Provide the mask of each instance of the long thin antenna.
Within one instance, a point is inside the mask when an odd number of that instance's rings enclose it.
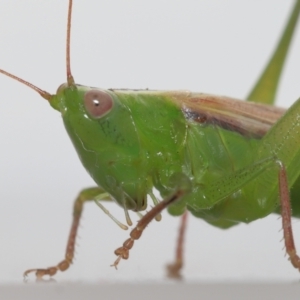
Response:
[[[66,63],[67,81],[68,85],[71,86],[75,84],[75,82],[71,72],[70,55],[70,45],[71,27],[72,8],[73,1],[71,0],[69,0],[68,14],[67,27],[66,49]]]
[[[8,72],[1,69],[0,68],[0,73],[1,73],[13,79],[18,81],[34,90],[40,94],[43,98],[49,101],[51,100],[52,96],[52,95],[47,92],[28,82]]]

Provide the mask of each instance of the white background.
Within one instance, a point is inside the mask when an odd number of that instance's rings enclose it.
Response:
[[[72,48],[72,71],[77,83],[104,88],[142,88],[172,90],[184,89],[244,98],[247,94],[273,49],[294,1],[185,0],[180,1],[174,0],[111,0],[105,1],[75,0],[73,17]],[[94,184],[81,165],[64,130],[60,115],[33,91],[10,79],[0,76],[0,88],[0,282],[22,282],[22,271],[34,267],[47,267],[60,261],[63,257],[70,224],[73,200],[80,189]],[[274,215],[249,225],[241,225],[226,231],[214,228],[200,220],[190,218],[186,247],[186,265],[183,273],[187,281],[263,281],[276,280],[294,282],[299,281],[300,275],[290,264],[284,256],[280,218]],[[178,220],[164,214],[162,222],[151,224],[133,248],[129,261],[121,261],[118,272],[109,266],[115,259],[113,252],[127,238],[128,233],[121,230],[92,203],[87,205],[81,227],[75,263],[68,272],[58,274],[56,278],[59,282],[70,281],[116,282],[125,281],[165,281],[164,264],[173,259]],[[52,94],[65,79],[65,32],[68,1],[6,0],[0,2],[0,67],[21,77]],[[300,37],[298,32],[284,74],[278,97],[278,104],[287,107],[300,96]],[[123,211],[113,203],[105,206],[115,215],[123,220]],[[300,221],[294,220],[296,243],[300,246]]]

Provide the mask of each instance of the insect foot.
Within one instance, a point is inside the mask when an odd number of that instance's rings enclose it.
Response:
[[[182,280],[181,269],[182,271],[183,266],[183,262],[179,260],[176,260],[175,262],[166,266],[167,272],[167,276],[168,278],[173,279]]]
[[[118,256],[117,260],[110,266],[114,266],[117,270],[117,265],[118,265],[121,259],[125,259],[125,260],[129,258],[129,250],[133,247],[134,243],[134,239],[130,238],[123,243],[123,246],[117,249],[116,249],[114,253]]]
[[[51,277],[57,273],[57,271],[63,271],[67,270],[72,262],[72,259],[65,259],[56,266],[51,267],[44,269],[30,269],[25,271],[23,275],[25,279],[30,273],[36,272],[35,273],[37,281],[43,280],[43,277],[47,275]]]
[[[118,257],[115,262],[111,265],[117,269],[117,267],[121,259],[129,259],[129,250],[134,246],[134,241],[139,239],[147,225],[159,214],[167,207],[181,198],[187,191],[187,189],[179,189],[170,197],[165,199],[158,204],[149,211],[140,219],[135,228],[134,227],[130,234],[130,238],[126,240],[123,244],[123,246],[115,250],[114,254],[115,253]]]

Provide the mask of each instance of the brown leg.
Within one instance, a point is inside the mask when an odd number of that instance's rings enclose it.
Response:
[[[280,162],[278,162],[280,166],[279,177],[279,190],[281,206],[282,223],[284,236],[284,240],[287,253],[291,262],[294,267],[300,269],[300,259],[296,252],[293,235],[292,229],[291,218],[291,211],[289,191],[287,180],[287,176],[286,171],[284,165]]]
[[[167,271],[167,277],[177,279],[182,279],[181,273],[180,272],[183,266],[183,249],[187,224],[187,219],[188,213],[186,212],[182,215],[181,219],[181,223],[180,224],[178,237],[176,250],[175,261],[171,264],[166,265]]]
[[[83,206],[86,201],[90,201],[98,195],[104,192],[103,190],[97,187],[98,188],[89,188],[82,191],[80,193],[76,199],[74,204],[73,211],[73,219],[71,229],[70,231],[66,249],[65,258],[60,263],[55,266],[49,267],[45,269],[30,269],[24,272],[24,278],[30,273],[35,272],[36,278],[40,281],[44,275],[54,276],[58,271],[63,271],[67,270],[72,263],[73,262],[77,232],[79,224],[83,209]]]
[[[137,224],[135,228],[131,231],[130,236],[130,238],[126,240],[123,244],[123,246],[115,250],[115,252],[114,252],[118,257],[112,266],[116,268],[121,260],[122,259],[128,259],[129,257],[129,250],[133,247],[134,243],[134,241],[139,239],[147,225],[160,213],[168,206],[176,201],[185,194],[186,191],[180,190],[179,190],[170,197],[160,202],[160,203],[155,206],[140,219]]]

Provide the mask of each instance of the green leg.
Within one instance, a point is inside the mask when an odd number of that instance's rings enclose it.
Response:
[[[206,209],[213,206],[242,188],[248,183],[257,178],[257,176],[263,173],[268,169],[273,168],[277,166],[275,156],[265,157],[267,158],[256,161],[252,164],[245,167],[223,177],[222,178],[211,183],[205,188],[205,192],[206,200],[201,202],[203,206],[202,208],[196,199],[196,202],[189,201],[189,206],[195,210]],[[278,183],[275,181],[276,187]]]
[[[271,157],[271,158],[265,160],[255,164],[254,165],[240,171],[236,172],[236,174],[243,175],[237,177],[235,181],[240,186],[232,185],[237,189],[242,187],[247,180],[251,180],[251,176],[248,176],[253,172],[262,172],[275,167],[278,169],[278,178],[276,182],[274,179],[274,183],[276,195],[272,198],[276,199],[279,195],[280,207],[280,212],[282,219],[282,225],[285,245],[286,251],[293,266],[299,270],[300,270],[300,258],[297,253],[294,241],[291,218],[292,211],[289,190],[288,178],[285,164],[281,160],[277,159]],[[230,182],[228,182],[234,178],[230,175],[222,181],[219,181],[219,185],[223,187],[219,189],[220,195],[224,195],[230,188]],[[271,192],[270,183],[268,186]],[[265,185],[262,186],[265,188]]]
[[[101,198],[102,194],[106,193],[104,190],[98,187],[94,187],[92,188],[88,188],[81,191],[77,197],[74,203],[73,212],[73,219],[65,253],[65,258],[59,263],[55,266],[50,267],[43,269],[30,269],[24,272],[24,278],[30,273],[34,272],[39,281],[45,275],[53,276],[59,271],[64,271],[68,269],[72,263],[74,257],[75,245],[77,234],[79,224],[83,209],[84,204],[88,201],[94,201],[95,198]],[[107,198],[104,200],[112,200]]]
[[[280,78],[288,52],[295,30],[299,18],[300,8],[300,0],[296,0],[294,7],[286,25],[285,29],[271,58],[268,63],[257,82],[248,96],[247,99],[249,101],[268,104],[274,104],[277,90],[279,83]]]

